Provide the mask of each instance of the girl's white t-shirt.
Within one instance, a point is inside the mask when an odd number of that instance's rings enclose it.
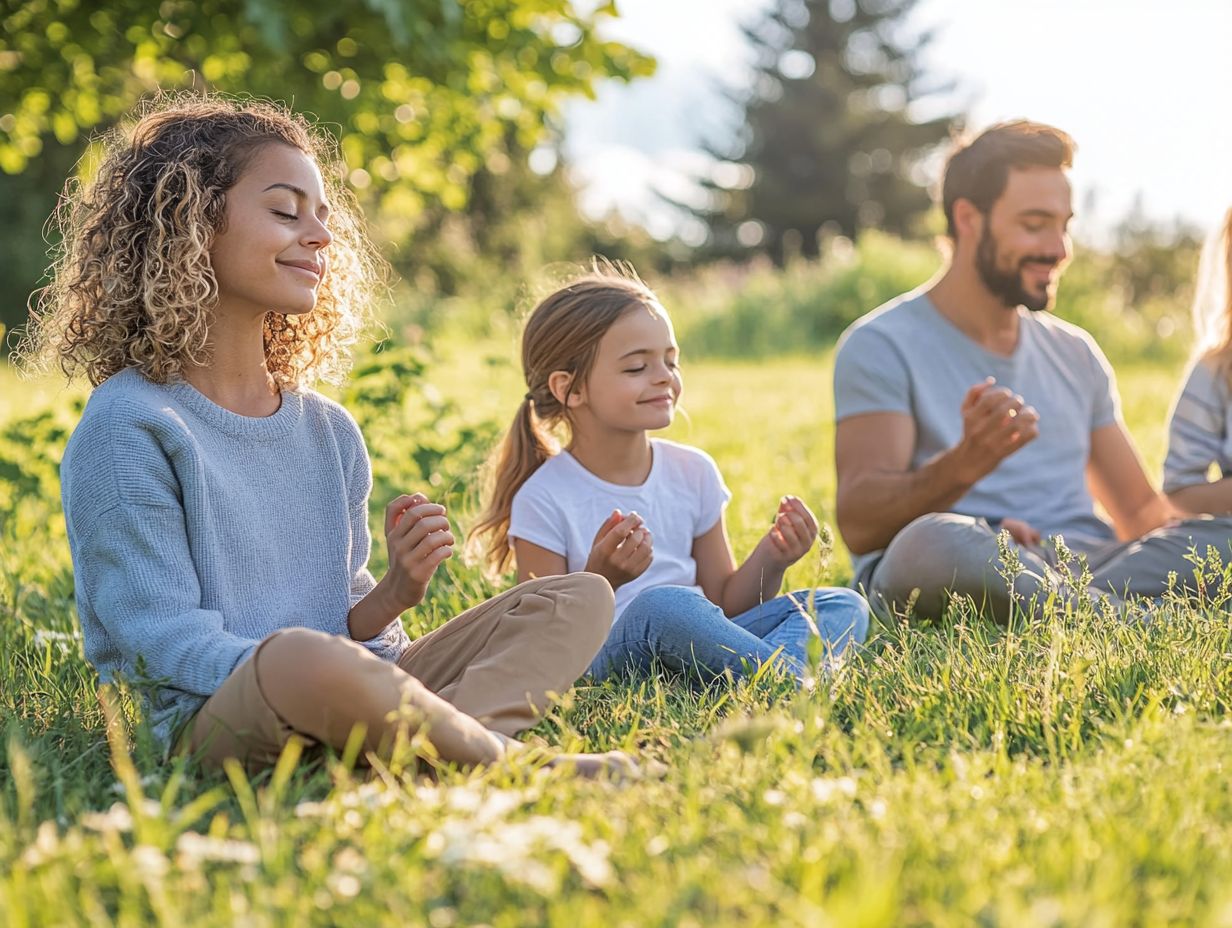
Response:
[[[520,538],[566,558],[568,572],[584,570],[598,530],[615,509],[640,513],[653,536],[653,562],[641,576],[615,590],[615,615],[617,619],[635,595],[648,588],[665,585],[681,585],[697,589],[697,565],[692,555],[693,541],[716,526],[731,495],[713,459],[701,450],[662,439],[651,439],[652,465],[645,482],[635,487],[603,481],[581,465],[569,452],[563,451],[549,459],[533,473],[513,497],[509,535],[510,543]]]

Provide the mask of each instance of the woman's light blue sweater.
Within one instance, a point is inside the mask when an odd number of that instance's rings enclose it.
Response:
[[[347,637],[349,610],[376,585],[367,567],[371,541],[367,523],[367,498],[371,488],[370,464],[359,428],[343,407],[311,390],[284,390],[280,410],[267,418],[244,417],[218,406],[185,382],[156,385],[133,370],[124,370],[96,387],[66,448],[61,471],[63,503],[75,575],[76,597],[86,655],[104,683],[118,677],[139,685],[147,697],[153,731],[165,744],[263,638],[282,627],[301,626]],[[365,645],[381,658],[396,660],[409,641],[397,620]]]

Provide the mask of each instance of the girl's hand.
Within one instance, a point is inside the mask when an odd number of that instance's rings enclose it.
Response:
[[[819,525],[814,515],[803,501],[793,496],[785,496],[781,501],[773,524],[765,537],[769,557],[773,563],[784,568],[796,562],[809,551],[818,535]]]
[[[1030,547],[1038,546],[1042,540],[1040,532],[1024,521],[1007,517],[1001,521],[1001,528],[1008,532],[1013,541],[1020,545]]]
[[[383,581],[387,584],[390,597],[399,612],[419,604],[425,595],[428,583],[439,565],[452,556],[455,539],[451,531],[444,506],[432,503],[421,493],[399,497],[389,504],[386,511],[385,532],[389,555],[389,569]]]
[[[606,577],[614,590],[640,576],[648,567],[653,559],[653,540],[650,531],[644,527],[643,519],[635,511],[623,516],[620,510],[614,510],[611,516],[603,523],[595,537],[585,570]]]

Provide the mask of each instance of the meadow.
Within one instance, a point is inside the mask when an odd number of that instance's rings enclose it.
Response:
[[[24,384],[0,370],[0,925],[307,925],[550,926],[1209,925],[1232,925],[1232,721],[1228,584],[1221,558],[1198,558],[1209,581],[1200,601],[1168,601],[1147,624],[1081,607],[998,628],[960,604],[938,625],[883,624],[863,654],[800,694],[772,674],[698,691],[668,679],[575,687],[529,736],[567,750],[623,748],[663,768],[631,785],[583,782],[523,761],[475,772],[442,769],[429,779],[412,764],[365,769],[348,756],[307,760],[288,754],[274,771],[249,779],[236,767],[218,775],[158,758],[130,695],[121,692],[105,711],[82,655],[73,605],[71,569],[58,498],[57,461],[84,394],[49,383]],[[774,285],[747,277],[721,314],[712,290],[668,286],[685,350],[685,410],[668,436],[704,447],[716,458],[734,495],[727,519],[738,555],[754,546],[784,492],[798,493],[833,525],[832,339],[833,317],[787,354],[738,350],[760,310],[767,330],[816,305],[789,272]],[[375,467],[374,521],[390,494],[426,487],[464,527],[475,504],[475,469],[521,395],[513,324],[499,321],[477,338],[461,312],[423,347],[408,346],[395,316],[387,351],[365,351],[339,396],[364,425]],[[1154,475],[1163,459],[1165,417],[1184,359],[1132,319],[1117,327],[1100,317],[1113,344],[1127,421]],[[498,585],[457,560],[439,574],[426,604],[404,617],[412,635],[432,627]],[[837,540],[791,569],[790,587],[846,581],[849,561]]]

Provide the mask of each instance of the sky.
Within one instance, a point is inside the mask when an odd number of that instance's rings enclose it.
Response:
[[[974,130],[1004,118],[1027,117],[1056,125],[1074,136],[1078,146],[1073,173],[1076,235],[1098,241],[1138,200],[1147,216],[1165,223],[1179,218],[1206,231],[1213,227],[1232,201],[1232,0],[920,0],[907,28],[937,28],[937,35],[924,61],[929,74],[956,82],[954,93],[936,101],[966,112]],[[582,208],[594,216],[615,209],[660,236],[702,234],[653,194],[656,187],[676,197],[688,197],[690,176],[709,170],[709,159],[698,150],[703,140],[721,144],[731,137],[734,113],[718,91],[722,84],[740,87],[750,58],[738,25],[755,18],[769,0],[620,0],[620,18],[609,23],[605,33],[654,55],[660,63],[655,77],[626,85],[608,83],[595,101],[574,102],[566,112],[565,154],[582,189]]]

